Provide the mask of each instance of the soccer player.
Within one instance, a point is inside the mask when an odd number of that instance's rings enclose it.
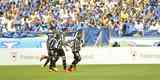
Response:
[[[68,71],[72,71],[71,72],[76,70],[76,65],[81,61],[81,57],[79,53],[79,51],[80,51],[82,46],[84,46],[83,41],[82,39],[81,41],[81,36],[77,34],[79,33],[78,31],[76,36],[75,34],[75,39],[70,41],[68,42],[70,42],[72,46],[71,45],[72,52],[74,56],[74,60],[68,69]]]
[[[54,41],[50,43],[51,47],[53,50],[54,51],[52,57],[48,58],[50,62],[50,67],[49,65],[50,71],[56,71],[57,73],[58,69],[56,67],[56,63],[58,59],[58,54],[57,49],[58,51],[57,47],[58,48],[60,36],[57,34],[56,35],[56,36],[54,40],[52,40]]]
[[[66,49],[66,45],[67,45],[64,40],[64,34],[61,32],[60,32],[56,35],[57,39],[56,37],[56,42],[54,46],[53,45],[54,49],[55,53],[54,52],[54,57],[51,58],[50,63],[50,67],[53,67],[53,71],[59,70],[56,68],[56,62],[58,61],[59,57],[62,57],[63,68],[65,72],[69,72],[67,70],[66,58],[65,53],[63,49],[64,46]],[[52,71],[52,68],[51,69]]]
[[[48,50],[48,54],[50,55],[42,57],[42,59],[40,60],[47,59],[46,64],[45,62],[44,66],[48,64],[50,61],[50,67],[49,65],[50,71],[56,71],[57,73],[58,69],[56,67],[56,62],[58,61],[59,57],[62,57],[63,67],[65,72],[67,72],[67,71],[66,67],[67,69],[66,58],[65,53],[63,49],[63,45],[66,49],[66,45],[67,45],[64,40],[64,34],[61,32],[60,32],[56,34],[56,38],[55,39],[47,40],[47,44],[49,44],[47,46]],[[51,56],[50,54],[51,52]]]
[[[60,56],[61,57],[62,57],[63,68],[65,72],[67,72],[67,68],[66,59],[65,53],[63,47],[65,47],[66,49],[67,44],[65,42],[64,37],[64,33],[62,32],[60,32],[59,36],[59,40],[57,42],[56,49],[57,57],[56,55],[55,60],[50,64],[55,64],[52,66],[56,67],[55,63],[56,63]]]
[[[40,60],[40,61],[44,59],[47,59],[44,65],[42,66],[45,67],[50,61],[50,66],[49,67],[50,71],[59,71],[55,68],[52,68],[54,64],[51,64],[52,61],[53,63],[53,61],[57,55],[56,54],[56,50],[55,45],[57,42],[56,38],[57,39],[58,39],[57,35],[56,37],[52,34],[48,34],[47,44],[46,42],[47,46],[48,54],[48,56],[42,56]]]

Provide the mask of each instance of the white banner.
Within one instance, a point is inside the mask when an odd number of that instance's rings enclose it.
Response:
[[[121,47],[131,46],[132,44],[132,46],[141,47],[152,47],[157,45],[157,43],[160,43],[160,38],[156,37],[157,38],[112,38],[110,41],[110,43],[114,44],[112,43],[116,42],[120,42],[118,43],[122,46]]]
[[[87,48],[83,48],[80,52],[80,56],[81,54],[82,59],[80,63],[81,64],[160,64],[160,48],[156,47],[126,47],[120,48],[122,47],[116,48],[107,48],[85,47]],[[20,48],[16,48],[2,49],[1,47],[0,52],[0,65],[37,65],[42,64],[46,61],[45,60],[41,62],[39,61],[41,56],[46,55],[47,55],[47,50],[44,48],[23,48],[25,49]],[[67,60],[67,64],[71,64],[71,63],[73,60],[73,53],[72,55],[70,48],[69,51],[66,52]],[[57,63],[58,64],[62,64],[61,58],[60,58]]]

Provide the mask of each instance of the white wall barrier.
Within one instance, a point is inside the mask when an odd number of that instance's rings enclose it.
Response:
[[[80,53],[82,57],[82,62],[81,60],[80,64],[160,64],[160,48],[156,47],[132,47],[114,48],[101,48],[85,47],[87,48],[83,48]],[[2,49],[1,47],[0,52],[0,65],[37,65],[42,64],[46,61],[45,60],[41,62],[39,60],[42,55],[47,55],[47,52],[45,48],[23,48],[25,49],[19,48],[10,48],[6,49],[4,48]],[[67,63],[69,64],[71,63],[73,59],[73,56],[70,49],[67,53],[66,51],[67,59]],[[57,64],[61,64],[61,58],[57,63]]]

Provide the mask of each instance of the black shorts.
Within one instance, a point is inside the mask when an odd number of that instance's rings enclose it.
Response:
[[[59,57],[60,56],[65,56],[65,53],[63,49],[57,49],[56,51]]]
[[[55,56],[56,55],[55,51],[57,50],[54,49],[48,49],[48,56]]]
[[[81,59],[81,57],[79,53],[79,51],[74,51],[72,52],[73,54],[75,59]]]

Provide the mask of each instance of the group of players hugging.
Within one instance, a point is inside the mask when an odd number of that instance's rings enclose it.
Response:
[[[44,65],[42,66],[44,67],[49,63],[50,63],[49,65],[49,69],[50,73],[52,71],[58,72],[58,69],[56,67],[56,63],[58,60],[60,56],[62,58],[63,68],[65,72],[69,72],[76,71],[76,65],[79,64],[77,63],[81,61],[81,57],[79,53],[79,51],[82,49],[80,48],[84,46],[83,41],[81,38],[83,36],[79,35],[82,33],[80,31],[76,31],[78,32],[75,32],[74,37],[72,40],[65,41],[65,34],[64,32],[60,32],[48,34],[48,38],[46,44],[47,44],[48,56],[42,56],[40,60],[41,62],[43,59],[47,59]],[[74,58],[73,62],[72,63],[68,68],[66,62],[66,57],[64,49],[65,47],[66,51],[68,50],[66,46],[69,46],[71,48]]]

